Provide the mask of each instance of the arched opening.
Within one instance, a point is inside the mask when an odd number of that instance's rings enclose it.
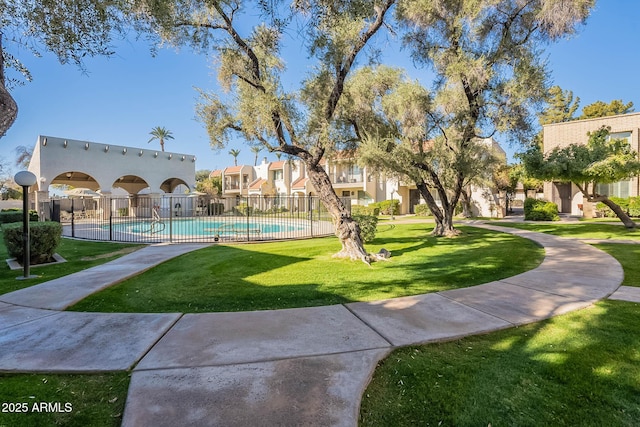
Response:
[[[56,176],[48,185],[53,185],[58,187],[61,191],[69,189],[69,187],[80,188],[86,188],[95,191],[101,188],[95,178],[85,172],[77,171],[66,171]]]
[[[183,180],[179,178],[168,178],[161,184],[160,189],[166,193],[174,193],[177,188],[184,185],[184,190],[178,192],[182,193],[190,189],[187,183]]]
[[[146,188],[150,186],[145,180],[138,176],[134,175],[124,175],[117,179],[112,185],[113,188],[122,188],[130,194],[136,194]]]

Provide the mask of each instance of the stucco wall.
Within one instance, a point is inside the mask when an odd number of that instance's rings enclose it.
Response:
[[[150,189],[150,193],[162,193],[161,186],[167,180],[181,180],[192,190],[195,185],[195,156],[186,154],[160,151],[46,136],[39,136],[29,168],[38,178],[38,191],[46,191],[54,179],[69,172],[79,172],[92,176],[97,182],[98,189],[108,193],[113,186],[117,186],[118,180],[124,176],[131,175],[143,179]],[[132,187],[145,188],[144,182]],[[79,186],[77,182],[69,182],[70,185]]]

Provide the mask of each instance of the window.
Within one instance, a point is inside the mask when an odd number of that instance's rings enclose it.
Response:
[[[610,197],[615,197],[626,198],[630,196],[631,180],[625,180],[614,183],[608,184],[598,184],[596,188],[596,192],[601,195],[606,195]]]
[[[280,170],[273,170],[272,172],[273,180],[275,181],[282,180],[283,178],[283,170],[279,169]]]

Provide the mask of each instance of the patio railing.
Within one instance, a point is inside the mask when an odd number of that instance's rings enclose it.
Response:
[[[293,197],[261,196],[215,198],[206,196],[167,195],[162,197],[138,196],[123,198],[90,198],[54,199],[41,203],[38,210],[42,220],[59,221],[63,226],[63,236],[95,240],[144,243],[165,242],[215,242],[260,241],[309,238],[332,235],[334,230],[331,218],[318,198],[313,196]],[[343,203],[350,209],[350,199],[344,199]]]

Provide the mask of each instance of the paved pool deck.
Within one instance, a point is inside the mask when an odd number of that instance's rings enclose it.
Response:
[[[513,327],[584,308],[603,298],[640,302],[640,288],[622,287],[623,269],[613,257],[582,242],[529,231],[478,223],[473,226],[514,234],[534,241],[544,247],[546,255],[540,267],[516,276],[468,288],[373,302],[267,311],[195,314],[82,313],[61,311],[82,298],[176,256],[207,245],[152,245],[103,265],[45,283],[0,296],[0,372],[29,372],[78,373],[132,370],[132,376],[123,419],[123,426],[274,426],[357,426],[360,397],[378,363],[396,347],[447,340]]]

